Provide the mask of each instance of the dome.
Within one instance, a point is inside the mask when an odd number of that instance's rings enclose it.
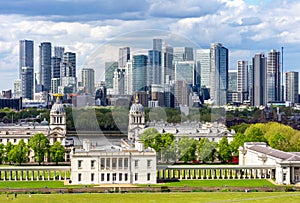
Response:
[[[130,113],[140,112],[144,112],[144,108],[142,104],[138,103],[134,103],[131,107],[130,109]]]
[[[63,104],[59,103],[54,103],[51,109],[51,112],[49,113],[54,113],[58,114],[59,113],[65,113],[65,110]]]
[[[45,117],[44,120],[40,123],[43,125],[48,125],[48,122]]]

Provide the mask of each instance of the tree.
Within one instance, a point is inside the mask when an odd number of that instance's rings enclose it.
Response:
[[[154,128],[147,128],[142,134],[140,138],[140,139],[144,144],[145,148],[149,147],[154,149],[157,152],[161,150],[161,144],[157,144],[161,142],[161,136],[158,131]]]
[[[217,143],[215,142],[211,142],[207,139],[209,138],[202,138],[199,143],[198,146],[198,155],[200,160],[205,163],[205,162],[209,161],[213,162],[215,159],[217,155]]]
[[[179,151],[180,160],[185,162],[192,161],[196,159],[196,155],[195,154],[197,146],[197,140],[196,140],[192,138],[181,138],[178,143],[178,147]]]
[[[19,145],[15,145],[12,150],[8,153],[8,156],[9,160],[13,161],[14,163],[18,163],[20,166],[22,162],[23,163],[28,162],[28,155],[29,149],[27,145],[26,144],[23,139],[21,139],[18,144]]]
[[[4,144],[0,143],[0,163],[1,165],[5,157],[5,148]]]
[[[64,159],[66,151],[64,147],[65,146],[62,146],[60,142],[56,141],[50,148],[50,156],[52,161],[56,162],[56,165],[58,165],[58,162],[64,161]]]
[[[5,147],[5,154],[4,161],[9,163],[9,164],[13,161],[9,158],[8,154],[9,156],[10,151],[12,151],[14,147],[11,142],[7,142],[6,146]]]
[[[251,126],[247,129],[245,133],[246,137],[246,142],[265,142],[267,141],[262,130],[261,129],[257,127],[252,125],[253,126]]]
[[[166,147],[161,150],[161,156],[162,160],[168,163],[171,161],[176,161],[177,145],[177,144],[176,140],[173,140],[173,141],[170,145]]]
[[[39,164],[40,165],[44,160],[45,156],[49,149],[49,139],[42,133],[36,133],[34,136],[29,139],[29,147],[34,151],[34,155],[35,159]]]
[[[227,137],[223,137],[220,141],[218,145],[219,149],[218,156],[219,154],[219,159],[223,162],[227,162],[227,161],[232,159],[232,151],[230,145],[229,146]]]
[[[275,134],[269,138],[269,145],[273,148],[285,151],[288,151],[290,149],[290,145],[288,139],[287,141],[286,137],[279,133],[277,133]]]
[[[241,133],[236,133],[234,136],[233,140],[230,144],[231,148],[231,151],[236,155],[240,154],[239,153],[239,147],[244,145],[244,143],[246,139],[245,135]]]

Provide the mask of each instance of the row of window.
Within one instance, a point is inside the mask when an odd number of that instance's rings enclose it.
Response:
[[[128,158],[101,158],[100,161],[100,169],[103,170],[116,170],[117,168],[120,169],[128,169]],[[96,160],[91,160],[90,163],[91,169],[93,169],[95,168]],[[135,160],[134,163],[135,170],[136,169],[138,169],[139,165],[139,160]],[[78,169],[81,169],[82,167],[83,160],[78,160]],[[148,169],[151,168],[151,161],[153,160],[147,160],[147,167]]]
[[[128,173],[122,173],[116,174],[118,173],[112,173],[112,178],[111,180],[111,175],[110,173],[104,174],[106,173],[101,173],[100,178],[101,176],[100,181],[103,182],[108,182],[112,180],[113,181],[128,181]],[[91,182],[94,182],[95,180],[95,174],[93,173],[91,173]],[[82,180],[82,175],[80,172],[78,175],[78,182],[81,182]],[[135,173],[134,176],[134,180],[137,181],[138,181],[139,174],[137,173]],[[147,181],[150,181],[151,179],[151,174],[149,173],[147,173]]]

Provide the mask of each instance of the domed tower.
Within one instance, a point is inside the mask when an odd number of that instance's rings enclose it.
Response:
[[[65,145],[66,130],[66,113],[63,104],[62,105],[60,101],[58,96],[57,98],[57,102],[53,104],[53,105],[50,112],[50,137],[49,135],[50,144],[52,144],[56,141],[62,142],[60,143],[63,145]]]
[[[135,102],[131,107],[129,113],[129,118],[128,135],[128,139],[133,140],[135,140],[136,136],[138,136],[138,131],[141,129],[145,128],[145,114],[143,105],[139,103],[139,100],[137,95],[136,94]]]

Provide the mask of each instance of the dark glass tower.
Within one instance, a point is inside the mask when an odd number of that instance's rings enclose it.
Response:
[[[39,47],[40,66],[39,67],[40,79],[39,83],[44,86],[44,91],[50,92],[51,82],[51,43],[49,42],[43,42]]]

